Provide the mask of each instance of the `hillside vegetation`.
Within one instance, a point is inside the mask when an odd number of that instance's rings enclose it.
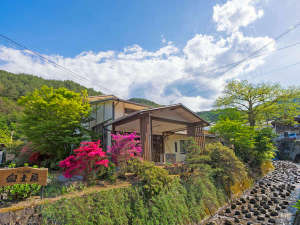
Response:
[[[127,100],[129,101],[145,105],[147,105],[152,107],[156,107],[163,106],[152,101],[142,98],[131,98]]]
[[[62,81],[56,80],[47,80],[33,75],[23,74],[16,74],[10,73],[6,71],[0,70],[0,96],[10,98],[10,99],[17,100],[20,96],[24,96],[28,93],[40,88],[44,85],[55,88],[64,87],[76,92],[79,92],[85,89],[87,90],[89,95],[101,95],[102,93],[95,90],[91,88],[87,89],[87,88],[79,84],[69,80]]]
[[[244,114],[235,109],[231,108],[227,108],[225,109],[218,109],[214,110],[204,111],[197,112],[197,116],[198,115],[202,118],[209,122],[214,123],[221,119],[223,119],[229,116],[230,117],[234,116],[237,113],[241,114],[242,117]]]
[[[102,93],[90,88],[89,89],[79,84],[69,80],[64,81],[54,80],[47,80],[33,75],[25,74],[18,74],[10,73],[6,71],[0,70],[0,125],[3,126],[5,124],[12,127],[12,123],[16,122],[17,118],[22,110],[22,107],[18,106],[17,101],[18,98],[27,94],[35,90],[35,89],[39,89],[44,85],[55,88],[64,87],[76,92],[79,92],[85,89],[87,90],[89,95],[101,95]]]

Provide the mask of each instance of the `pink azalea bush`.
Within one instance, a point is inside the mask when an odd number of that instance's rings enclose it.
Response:
[[[70,178],[75,175],[82,175],[87,182],[91,176],[94,178],[99,170],[100,171],[104,167],[108,167],[109,159],[108,161],[106,153],[100,147],[100,140],[96,142],[82,142],[80,147],[74,150],[74,155],[69,156],[64,160],[59,162],[59,166],[64,169],[63,175],[67,178]]]
[[[142,152],[142,149],[140,145],[139,136],[135,133],[132,133],[128,134],[112,134],[112,145],[109,149],[108,151],[111,155],[112,160],[119,168],[121,173],[125,173],[125,171],[127,164],[128,160],[132,158],[140,157]]]

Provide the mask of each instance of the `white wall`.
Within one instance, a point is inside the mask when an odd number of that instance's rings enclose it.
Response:
[[[172,153],[176,155],[176,162],[180,162],[184,161],[185,157],[185,154],[180,153],[180,140],[190,140],[190,137],[189,137],[185,135],[173,134],[175,135],[171,135],[164,138],[164,142],[165,154],[170,153]],[[175,152],[175,141],[177,144],[177,152]]]

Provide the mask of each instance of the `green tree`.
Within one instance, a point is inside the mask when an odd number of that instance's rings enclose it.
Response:
[[[5,144],[5,146],[8,146],[12,141],[12,137],[9,131],[10,130],[4,129],[0,129],[0,142],[1,144]]]
[[[264,128],[260,129],[252,127],[248,125],[241,121],[235,120],[231,120],[227,119],[218,121],[215,125],[211,130],[213,132],[219,135],[225,144],[233,149],[236,155],[244,162],[254,166],[260,164],[265,161],[272,159],[274,157],[276,149],[273,142],[275,135],[273,132],[272,128]]]
[[[291,89],[282,89],[278,84],[272,85],[263,83],[261,84],[252,84],[245,80],[243,81],[232,81],[227,84],[224,91],[222,96],[217,99],[216,104],[219,107],[230,108],[234,108],[246,114],[249,124],[253,127],[260,120],[264,120],[272,118],[276,116],[274,113],[278,108],[283,107],[279,104],[284,102],[286,107],[291,106],[287,100],[291,99],[299,95],[299,90],[295,88],[292,92]]]
[[[287,94],[283,96],[279,99],[279,104],[275,105],[273,112],[274,117],[282,123],[287,124],[294,124],[295,122],[294,117],[300,114],[300,93],[299,89],[295,88],[289,88],[291,89],[287,90]]]
[[[259,164],[266,160],[274,158],[275,154],[276,148],[273,142],[273,140],[276,136],[276,135],[271,127],[266,127],[264,128],[255,130],[255,136],[254,134],[255,143],[255,147],[253,153],[256,160],[256,163]]]
[[[54,160],[59,160],[67,156],[71,153],[72,148],[77,147],[84,138],[87,130],[84,127],[85,118],[88,118],[90,111],[90,106],[87,100],[87,92],[76,93],[65,88],[60,88],[56,89],[44,86],[40,89],[34,91],[26,96],[20,98],[19,102],[24,108],[24,115],[21,120],[21,128],[28,140],[32,142],[36,150],[43,154],[49,155]]]
[[[226,145],[234,149],[236,155],[245,162],[249,162],[251,158],[251,149],[253,149],[255,145],[255,141],[254,137],[255,131],[252,127],[245,125],[246,124],[242,121],[236,120],[231,120],[227,118],[223,120],[219,120],[212,128],[211,131],[219,135],[222,139],[225,145]]]

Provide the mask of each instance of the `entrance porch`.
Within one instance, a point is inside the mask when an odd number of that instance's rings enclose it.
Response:
[[[205,138],[203,130],[203,127],[210,125],[194,113],[181,104],[144,110],[132,113],[126,116],[113,121],[110,125],[112,125],[112,132],[135,132],[140,135],[141,143],[143,151],[143,159],[145,160],[163,163],[166,162],[177,162],[176,152],[179,151],[179,145],[174,142],[174,145],[170,144],[166,145],[166,139],[173,135],[180,135],[187,138],[192,136],[200,148],[205,148]]]

